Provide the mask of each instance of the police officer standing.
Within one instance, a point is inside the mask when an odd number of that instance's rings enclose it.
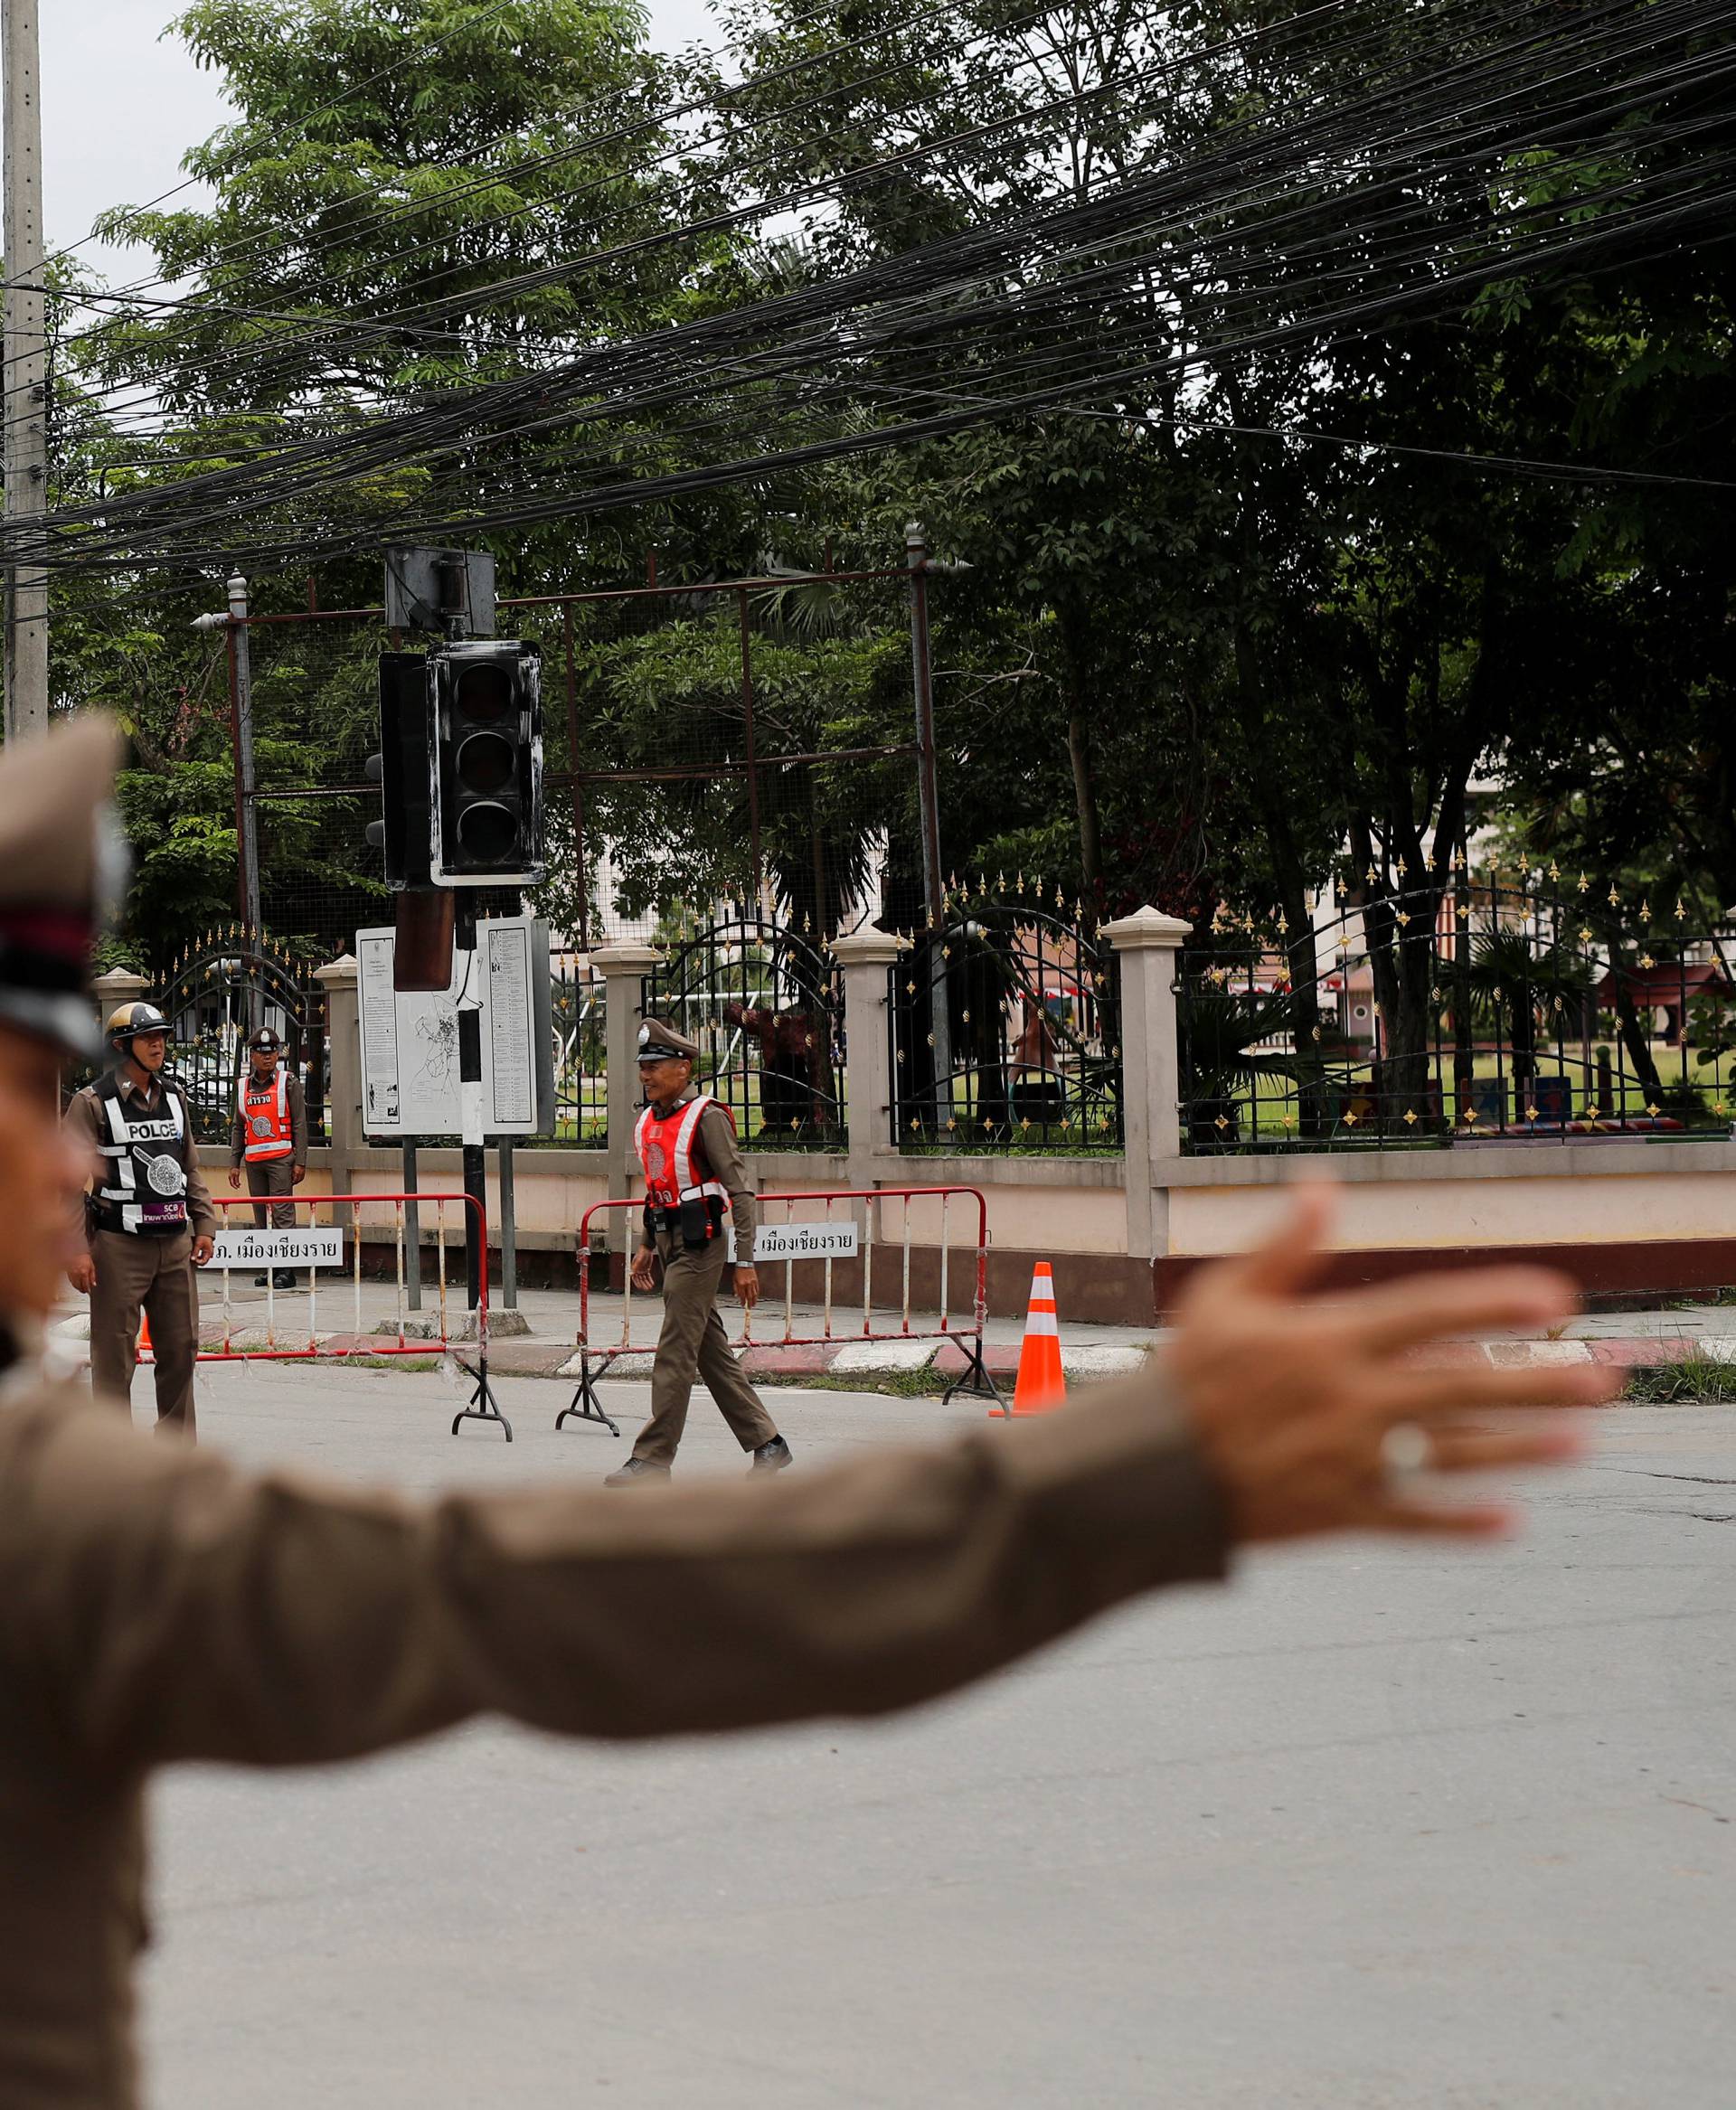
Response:
[[[100,1160],[86,1205],[87,1250],[68,1267],[69,1280],[90,1298],[90,1365],[94,1390],[129,1403],[141,1306],[149,1322],[155,1361],[158,1428],[195,1436],[193,1375],[198,1345],[198,1300],[194,1269],[211,1259],[217,1220],[200,1173],[188,1103],[180,1085],[165,1076],[169,1022],[149,1003],[122,1005],[108,1020],[105,1035],[118,1060],[112,1069],[74,1096],[66,1113],[67,1128]]]
[[[631,1263],[632,1286],[646,1292],[655,1286],[657,1262],[663,1263],[665,1314],[652,1373],[652,1414],[625,1464],[604,1480],[611,1487],[667,1477],[684,1429],[693,1384],[702,1378],[743,1449],[753,1452],[752,1470],[778,1470],[791,1464],[790,1450],[731,1352],[717,1307],[728,1243],[723,1228],[726,1210],[733,1222],[737,1253],[733,1286],[746,1311],[757,1305],[760,1285],[751,1258],[758,1211],[728,1107],[691,1084],[698,1045],[663,1022],[647,1018],[638,1033],[637,1065],[649,1100],[635,1135],[646,1183],[642,1242]]]
[[[250,1038],[250,1065],[238,1080],[236,1109],[231,1120],[230,1186],[239,1190],[244,1163],[249,1192],[255,1196],[288,1197],[306,1178],[307,1141],[305,1097],[301,1082],[282,1061],[282,1041],[269,1027],[261,1027]],[[258,1202],[253,1211],[256,1227],[287,1229],[295,1228],[294,1202],[281,1199],[269,1205]],[[280,1289],[295,1288],[296,1276],[281,1267],[274,1272],[271,1286]],[[267,1286],[266,1274],[254,1276],[255,1287]]]

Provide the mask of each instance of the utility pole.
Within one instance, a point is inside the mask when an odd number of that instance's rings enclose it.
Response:
[[[4,259],[6,279],[4,337],[4,513],[9,534],[16,539],[44,514],[47,503],[47,339],[41,171],[41,118],[37,0],[0,0],[0,39],[4,47]],[[42,564],[13,562],[7,570],[5,624],[5,729],[7,740],[46,731],[48,721],[48,576]]]
[[[954,1126],[954,1066],[951,1046],[946,895],[940,849],[927,582],[932,564],[921,525],[913,520],[907,523],[906,544],[909,575],[921,864],[929,937],[929,1003],[933,1078],[932,1116],[937,1139],[944,1141]]]
[[[238,573],[227,580],[231,643],[233,655],[232,727],[238,777],[241,909],[246,927],[257,937],[262,927],[258,829],[258,808],[251,695],[248,580]]]
[[[259,950],[262,930],[255,766],[253,741],[247,579],[238,573],[227,581],[228,608],[223,611],[205,613],[193,619],[192,627],[200,632],[223,631],[229,674],[237,852],[237,907],[242,920],[244,954]],[[260,974],[249,976],[250,999],[247,1029],[249,1035],[263,1022],[263,1003]]]

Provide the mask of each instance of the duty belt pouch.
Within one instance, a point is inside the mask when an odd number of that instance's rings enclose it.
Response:
[[[694,1195],[681,1201],[679,1207],[679,1220],[682,1240],[684,1248],[691,1251],[703,1249],[714,1235],[708,1197]]]

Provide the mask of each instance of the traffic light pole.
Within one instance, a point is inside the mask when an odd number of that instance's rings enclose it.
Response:
[[[499,1424],[510,1443],[513,1430],[495,1399],[488,1380],[486,1334],[482,1317],[486,1295],[487,1258],[486,1238],[486,1190],[480,1022],[483,994],[474,984],[476,964],[476,913],[467,901],[460,901],[457,909],[455,944],[464,969],[457,1007],[464,1193],[476,1204],[465,1210],[467,1286],[469,1311],[476,1315],[479,1350],[477,1385],[468,1407],[454,1418],[453,1434],[463,1420],[472,1418]]]

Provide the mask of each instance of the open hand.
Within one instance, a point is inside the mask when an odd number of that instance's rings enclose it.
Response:
[[[656,1280],[656,1255],[653,1248],[642,1248],[636,1250],[631,1260],[630,1276],[634,1288],[647,1292],[655,1288]]]
[[[1327,1190],[1308,1189],[1278,1234],[1249,1255],[1204,1268],[1184,1294],[1166,1361],[1184,1414],[1229,1496],[1234,1539],[1248,1543],[1347,1529],[1480,1537],[1500,1535],[1513,1521],[1509,1510],[1485,1502],[1421,1501],[1412,1489],[1413,1473],[1392,1470],[1393,1449],[1412,1453],[1406,1464],[1447,1474],[1557,1463],[1577,1455],[1580,1441],[1571,1426],[1533,1419],[1491,1427],[1495,1409],[1590,1405],[1614,1394],[1615,1374],[1588,1364],[1528,1369],[1435,1363],[1414,1352],[1454,1335],[1542,1330],[1571,1316],[1577,1298],[1570,1279],[1542,1268],[1511,1265],[1455,1273],[1429,1272],[1322,1301],[1299,1294],[1320,1270],[1332,1201]]]
[[[239,1168],[231,1168],[228,1175],[228,1182],[232,1190],[239,1191],[241,1183],[241,1176]]]
[[[734,1289],[744,1311],[751,1312],[757,1305],[760,1295],[760,1281],[756,1267],[738,1265],[734,1270]]]

